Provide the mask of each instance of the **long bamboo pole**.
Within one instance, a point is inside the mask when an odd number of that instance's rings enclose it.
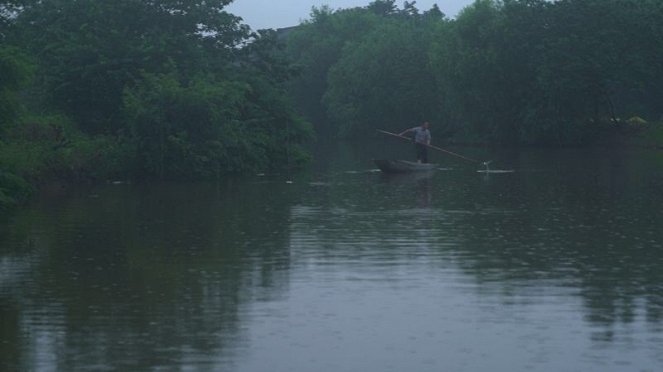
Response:
[[[481,161],[464,156],[439,147],[427,144],[422,143],[422,145],[448,154],[468,161],[476,163],[481,163],[485,164],[487,162],[481,162]],[[411,140],[410,138],[386,131],[378,129],[377,131],[381,133],[400,138],[406,140],[410,142]]]

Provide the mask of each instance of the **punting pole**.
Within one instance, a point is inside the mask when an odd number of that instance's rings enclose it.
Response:
[[[448,154],[474,163],[480,163],[487,166],[491,161],[481,162],[481,161],[464,156],[439,147],[427,144],[422,144],[422,145]],[[409,142],[411,142],[410,138],[386,131],[378,129],[377,131],[381,133],[400,138]]]

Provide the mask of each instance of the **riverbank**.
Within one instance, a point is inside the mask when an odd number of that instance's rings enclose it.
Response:
[[[37,191],[54,183],[65,186],[145,179],[178,180],[182,179],[191,180],[217,179],[227,175],[272,170],[281,167],[300,168],[310,160],[308,152],[296,142],[280,146],[276,138],[257,143],[242,142],[243,148],[233,147],[233,141],[238,142],[237,138],[229,140],[227,147],[202,155],[178,142],[172,135],[164,145],[160,159],[158,143],[152,145],[158,149],[152,154],[143,154],[140,149],[140,142],[135,138],[119,135],[92,135],[83,133],[64,117],[52,116],[25,120],[3,132],[4,138],[0,142],[0,213],[10,211],[28,200]],[[163,171],[172,168],[176,171]]]
[[[139,173],[136,168],[134,156],[135,152],[130,143],[119,138],[107,136],[87,136],[70,129],[65,137],[63,127],[52,123],[26,125],[20,132],[13,132],[8,141],[0,144],[0,211],[8,211],[27,201],[34,192],[49,184],[57,183],[64,186],[106,182],[136,178]],[[549,145],[546,147],[625,147],[649,149],[663,149],[663,123],[629,123],[602,130],[590,144],[576,145]],[[448,141],[454,145],[486,147],[492,144],[468,141]]]
[[[27,120],[5,132],[5,140],[0,143],[0,210],[8,210],[28,200],[31,194],[43,185],[55,181],[69,183],[97,182],[102,180],[120,177],[126,178],[131,170],[131,152],[130,144],[117,137],[101,135],[92,136],[81,133],[65,118],[56,116]]]
[[[507,142],[501,143],[496,143],[480,139],[470,135],[459,134],[445,138],[436,137],[437,142],[449,145],[475,147],[488,147],[495,146],[502,147],[506,146],[559,148],[574,147],[580,148],[585,147],[618,147],[652,149],[663,149],[663,122],[648,122],[631,120],[627,122],[620,122],[616,124],[608,123],[602,123],[595,128],[587,131],[586,135],[579,137],[577,142],[568,142],[563,141],[559,142],[526,143],[512,144]]]

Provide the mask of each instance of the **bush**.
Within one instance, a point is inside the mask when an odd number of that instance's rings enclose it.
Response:
[[[0,210],[5,210],[26,199],[33,191],[29,183],[22,178],[8,172],[0,171]]]
[[[310,129],[307,123],[290,112],[277,90],[267,81],[257,78],[217,81],[209,77],[199,77],[183,84],[175,74],[156,75],[148,74],[142,82],[132,89],[126,90],[124,100],[125,114],[138,155],[137,161],[146,174],[163,178],[213,178],[225,173],[237,173],[269,168],[283,161],[287,156],[288,148],[285,143],[291,142],[293,148],[310,136]],[[301,150],[295,150],[298,160],[302,159]]]
[[[78,131],[67,117],[59,115],[47,115],[26,117],[7,131],[8,142],[0,144],[0,166],[7,171],[36,183],[49,179],[103,179],[125,177],[131,170],[131,164],[135,163],[135,150],[131,143],[118,137],[106,136],[88,136]]]

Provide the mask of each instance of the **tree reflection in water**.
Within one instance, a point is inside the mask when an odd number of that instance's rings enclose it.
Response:
[[[573,150],[512,152],[490,157],[518,171],[486,177],[474,169],[441,162],[442,170],[414,177],[389,177],[369,171],[372,147],[328,160],[328,168],[301,175],[291,185],[278,178],[263,177],[231,180],[223,184],[112,185],[64,197],[46,198],[19,212],[2,232],[0,299],[2,365],[10,370],[97,368],[231,368],[250,355],[260,354],[254,332],[296,315],[303,339],[291,341],[326,350],[320,345],[310,344],[321,314],[299,311],[295,298],[316,301],[305,296],[319,287],[340,297],[349,290],[384,291],[389,294],[417,300],[424,309],[451,294],[455,300],[486,308],[463,313],[488,318],[469,320],[500,323],[499,314],[513,313],[513,332],[534,326],[517,322],[527,310],[542,317],[533,330],[544,339],[556,325],[557,314],[546,313],[546,306],[578,309],[578,329],[562,336],[574,340],[576,330],[588,335],[591,343],[614,351],[638,338],[662,347],[660,336],[663,332],[663,219],[659,211],[663,181],[657,153]],[[362,305],[380,319],[416,322],[379,303]],[[428,281],[445,283],[435,298],[428,298]],[[270,334],[276,346],[284,335]],[[370,341],[378,348],[384,340],[375,339]],[[307,311],[322,311],[311,304]],[[322,309],[331,317],[334,309]]]

